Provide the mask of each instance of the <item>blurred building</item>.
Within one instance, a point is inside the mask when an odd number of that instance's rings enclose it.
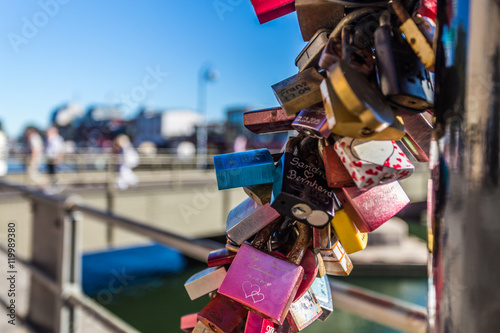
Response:
[[[199,113],[195,111],[187,109],[157,110],[143,108],[139,113],[133,122],[134,134],[134,145],[137,146],[144,142],[153,142],[157,147],[170,148],[176,148],[182,142],[188,141],[194,144],[196,140],[196,130],[203,122],[203,116]]]
[[[74,133],[74,140],[78,147],[87,147],[102,148],[111,147],[113,138],[122,133],[127,133],[129,122],[124,119],[124,111],[118,106],[100,105],[102,106],[90,106],[82,117],[77,118],[73,121]]]

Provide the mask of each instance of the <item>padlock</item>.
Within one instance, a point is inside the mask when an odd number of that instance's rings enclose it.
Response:
[[[191,332],[192,333],[214,333],[214,331],[208,327],[203,323],[200,321],[198,321]]]
[[[323,0],[295,0],[295,7],[302,36],[304,41],[309,41],[318,30],[323,29],[327,29],[332,30],[344,16],[344,7],[343,5]]]
[[[390,126],[395,120],[395,115],[391,108],[380,93],[375,89],[365,77],[358,72],[344,60],[340,60],[329,69],[329,77],[325,81],[329,80],[336,95],[340,101],[348,111],[362,122],[364,126],[364,135],[367,135],[380,132]]]
[[[257,16],[260,24],[263,24],[270,21],[295,11],[294,0],[250,0],[253,6]]]
[[[315,250],[326,249],[331,249],[334,244],[332,242],[332,235],[331,224],[328,224],[327,226],[321,229],[315,228],[312,229],[312,246]]]
[[[307,327],[322,315],[322,310],[315,296],[310,290],[306,290],[308,291],[300,298],[291,304],[290,310],[287,316],[287,320],[290,326],[292,332],[299,332]]]
[[[342,245],[338,239],[334,239],[334,246],[330,249],[326,250],[320,250],[325,266],[326,272],[329,275],[348,276],[351,272],[353,268],[353,264]]]
[[[331,36],[328,40],[325,46],[322,51],[321,55],[318,62],[318,67],[321,69],[327,70],[337,62],[342,59],[342,39],[338,36]]]
[[[271,206],[277,210],[280,214],[310,225],[319,228],[326,226],[334,215],[334,196],[333,189],[329,188],[326,179],[324,172],[319,166],[310,163],[292,154],[290,148],[282,157],[277,165],[273,185],[273,192]]]
[[[295,130],[310,137],[316,138],[320,139],[329,137],[331,133],[331,129],[327,120],[325,111],[322,102],[311,107],[305,109],[300,112],[294,121],[292,125]]]
[[[184,332],[191,332],[194,328],[196,325],[198,321],[197,317],[197,313],[193,313],[191,314],[185,315],[181,317],[180,322],[180,329]]]
[[[308,69],[280,82],[273,85],[272,88],[276,97],[287,114],[290,115],[297,113],[301,110],[321,102],[322,100],[321,94],[319,86],[324,77],[313,68],[308,68]]]
[[[334,188],[340,188],[344,187],[355,186],[355,184],[351,176],[343,164],[338,155],[335,151],[332,143],[330,139],[324,140],[318,140],[318,149],[322,158],[326,175],[328,186]]]
[[[406,132],[402,117],[396,115],[394,122],[388,127],[382,131],[372,135],[367,139],[372,140],[389,140],[398,141],[402,139],[406,133]]]
[[[273,333],[278,329],[278,325],[268,320],[261,317],[255,313],[249,310],[245,327],[244,333]]]
[[[326,273],[326,268],[323,259],[321,255],[321,253],[317,252],[316,255],[318,262],[318,272],[316,277],[318,278],[319,276],[320,278],[323,277]]]
[[[322,51],[328,41],[328,37],[331,30],[327,29],[321,29],[317,31],[297,57],[295,63],[299,70],[299,72],[305,71],[306,69],[313,68],[317,68],[320,57],[321,57]]]
[[[226,227],[226,232],[227,238],[235,244],[240,245],[251,237],[268,224],[281,217],[279,213],[268,203],[262,206],[258,206],[251,198],[248,198],[239,205],[230,211],[227,218]]]
[[[342,59],[352,66],[356,71],[368,77],[373,71],[374,65],[373,58],[373,54],[370,47],[359,48],[353,44],[354,40],[354,33],[352,25],[344,25],[341,32],[342,50]]]
[[[409,177],[414,172],[414,167],[399,147],[394,141],[369,141],[345,137],[338,140],[334,145],[335,150],[344,165],[359,189],[367,189],[382,184]]]
[[[354,223],[349,217],[345,211],[346,210],[342,209],[337,211],[331,223],[335,231],[336,236],[343,246],[347,254],[355,253],[366,248],[367,243],[368,239],[368,234],[360,232]]]
[[[421,112],[433,107],[434,99],[434,91],[432,82],[428,71],[406,42],[399,31],[391,28],[390,21],[390,15],[387,11],[382,14],[380,19],[381,25],[375,32],[375,50],[380,90],[391,102],[399,106]]]
[[[427,117],[429,117],[427,112],[416,114],[416,113],[403,110],[399,110],[399,114],[403,119],[405,123],[406,135],[401,140],[401,142],[417,161],[422,162],[429,162],[430,145],[433,133],[433,127]]]
[[[332,132],[338,135],[361,139],[380,140],[399,140],[404,136],[405,132],[404,126],[397,116],[392,123],[379,132],[375,132],[374,130],[367,127],[359,118],[354,115],[344,106],[334,90],[330,79],[326,79],[321,83],[320,87],[322,94],[325,111],[329,125],[332,127]]]
[[[271,108],[249,111],[244,112],[243,117],[245,127],[252,132],[258,134],[272,133],[293,130],[292,124],[297,114],[288,115],[282,107],[274,107],[276,108]]]
[[[237,253],[238,252],[240,247],[236,244],[235,244],[229,240],[228,239],[226,245],[225,243],[225,248],[229,251]]]
[[[317,319],[321,321],[324,321],[330,316],[333,311],[333,303],[330,284],[329,283],[329,279],[327,275],[316,278],[314,282],[311,287],[311,290],[315,296],[322,310],[322,314]]]
[[[268,184],[263,184],[248,186],[243,188],[244,192],[253,200],[259,205],[264,205],[268,203],[270,203],[271,199],[272,191],[272,187],[273,187],[272,183],[266,183]]]
[[[279,325],[283,324],[287,313],[301,283],[305,270],[299,265],[310,240],[310,234],[300,233],[297,238],[294,246],[288,256],[288,261],[282,260],[246,244],[242,244],[221,285],[218,292],[244,305],[261,316]]]
[[[318,148],[317,139],[306,135],[299,134],[297,137],[300,141],[298,143],[295,153],[300,159],[305,160],[309,163],[320,166],[321,170],[322,168],[319,162]]]
[[[414,20],[410,16],[402,4],[400,0],[392,0],[392,8],[402,23],[399,28],[405,36],[405,39],[428,70],[433,70],[435,62],[435,53],[431,45],[427,41],[425,36],[419,29]]]
[[[373,231],[399,212],[403,208],[408,204],[410,200],[399,183],[396,181],[385,184],[382,184],[371,188],[367,190],[361,190],[356,187],[343,188],[336,193],[350,219],[354,222],[359,231],[364,233]]]
[[[222,266],[218,267],[213,267],[205,269],[195,274],[188,279],[184,285],[187,292],[191,300],[194,300],[215,290],[217,290],[223,281],[226,274],[226,269]]]
[[[217,333],[235,333],[244,327],[246,317],[248,313],[244,306],[233,300],[219,293],[216,297],[209,302],[198,314],[198,320],[213,331]]]
[[[265,149],[259,149],[255,150],[217,155],[214,155],[214,165],[216,173],[218,188],[220,190],[269,183],[273,181],[273,175],[275,167],[274,162],[269,150]]]
[[[318,64],[319,68],[326,70],[328,70],[336,63],[340,60],[343,59],[356,69],[358,71],[364,75],[369,76],[373,71],[374,66],[373,53],[369,46],[360,48],[352,44],[352,36],[346,34],[351,33],[348,29],[345,33],[343,28],[342,36],[331,36],[322,51]]]
[[[209,253],[207,261],[207,265],[210,269],[210,267],[214,267],[221,266],[229,264],[233,261],[236,254],[236,252],[231,251],[226,248],[221,248],[223,249],[214,250]]]
[[[424,36],[426,40],[429,45],[433,45],[434,38],[436,29],[436,25],[434,20],[426,16],[421,16],[417,15],[412,17],[412,18],[420,31]]]
[[[302,242],[299,238],[309,241],[311,237],[311,228],[304,224],[297,222],[293,228],[289,223],[289,230],[291,229],[297,233],[297,237],[294,245],[290,248],[286,248],[284,252],[289,254],[287,256],[282,253],[277,251],[271,252],[271,255],[284,260],[288,260],[294,262],[299,262],[304,272],[300,285],[294,298],[295,301],[304,295],[314,281],[314,279],[318,272],[318,263],[317,258],[314,253],[308,250],[304,247],[300,253],[301,248],[295,248],[295,243]],[[252,246],[263,251],[266,244],[275,230],[278,229],[279,222],[274,222],[270,226],[263,229],[255,238],[252,242]]]
[[[319,265],[317,257],[311,250],[306,250],[300,263],[300,264],[304,270],[304,274],[302,280],[293,301],[296,301],[304,295],[310,287],[314,281],[314,280],[318,274]],[[286,257],[280,253],[272,252],[272,254],[282,259],[286,259]],[[304,227],[309,228],[308,226],[303,225]]]
[[[265,227],[259,231],[251,242],[251,246],[259,250],[262,250],[268,252],[272,250],[270,246],[270,241],[272,236],[275,232],[283,223],[285,219],[276,219],[270,223]]]

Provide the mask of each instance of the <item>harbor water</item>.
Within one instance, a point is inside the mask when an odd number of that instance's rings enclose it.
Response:
[[[206,267],[202,264],[190,261],[186,269],[180,274],[162,277],[156,277],[137,284],[127,286],[119,293],[113,295],[112,299],[101,297],[97,295],[92,295],[95,300],[142,332],[151,333],[180,332],[179,325],[181,315],[199,312],[209,300],[207,295],[191,302],[184,288],[185,281],[192,275]],[[377,277],[332,277],[346,282],[420,305],[425,306],[426,300],[426,278],[419,278],[403,277],[399,278]],[[303,331],[307,333],[355,332],[360,333],[393,333],[397,331],[350,314],[350,313],[335,309],[331,316],[324,322],[317,321]],[[334,300],[335,307],[335,295],[332,295]]]

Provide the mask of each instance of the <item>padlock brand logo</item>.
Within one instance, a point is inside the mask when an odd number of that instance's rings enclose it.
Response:
[[[242,289],[245,295],[245,299],[251,297],[254,303],[257,303],[261,301],[265,298],[264,294],[260,293],[260,287],[257,285],[255,285],[248,281],[245,281],[242,285]]]

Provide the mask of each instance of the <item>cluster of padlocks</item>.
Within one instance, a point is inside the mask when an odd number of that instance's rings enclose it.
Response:
[[[427,162],[432,128],[428,120],[428,111],[433,105],[433,86],[430,71],[434,65],[434,52],[432,48],[433,17],[418,14],[432,13],[432,8],[422,7],[419,0],[356,3],[348,1],[304,0],[251,0],[261,24],[296,10],[303,38],[308,44],[295,60],[299,73],[272,86],[280,107],[244,112],[244,125],[255,134],[297,130],[278,154],[271,154],[266,148],[213,156],[219,190],[242,187],[249,197],[229,212],[226,225],[227,243],[225,248],[211,252],[208,257],[208,268],[194,275],[186,282],[185,287],[191,299],[210,294],[210,302],[198,313],[181,317],[181,330],[188,332],[239,332],[252,333],[299,332],[316,320],[325,321],[334,310],[328,275],[347,276],[354,267],[348,255],[366,248],[368,235],[400,211],[410,201],[398,181],[411,175],[415,169],[408,156],[422,162]]]

